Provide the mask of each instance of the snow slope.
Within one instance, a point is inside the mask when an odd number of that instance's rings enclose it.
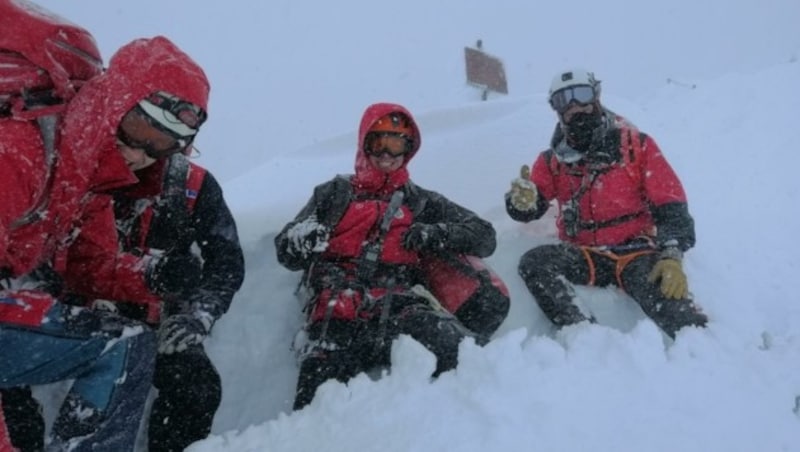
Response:
[[[792,135],[794,111],[800,104],[800,90],[784,91],[780,104],[769,94],[770,86],[791,86],[800,76],[800,63],[785,63],[756,72],[697,81],[696,90],[668,84],[638,106],[606,93],[606,105],[623,113],[655,137],[685,183],[698,232],[698,245],[684,259],[693,293],[712,320],[708,330],[683,330],[674,344],[665,338],[632,301],[613,288],[581,289],[582,302],[597,313],[601,325],[571,327],[554,333],[515,273],[519,255],[534,245],[556,240],[552,216],[524,226],[507,218],[500,200],[519,164],[530,162],[552,128],[553,117],[541,95],[418,112],[424,146],[411,165],[412,176],[419,184],[445,193],[491,220],[498,230],[499,248],[489,261],[504,278],[512,291],[512,310],[493,343],[484,349],[464,343],[459,368],[431,383],[432,356],[408,339],[396,343],[392,374],[375,382],[363,375],[347,385],[328,383],[308,409],[289,415],[296,371],[289,343],[300,323],[299,306],[292,295],[298,277],[276,265],[272,237],[302,207],[314,184],[352,168],[355,137],[352,132],[282,156],[228,183],[225,192],[235,210],[248,251],[248,278],[230,313],[220,323],[208,347],[223,372],[226,394],[215,424],[215,432],[232,431],[197,445],[191,450],[370,451],[507,450],[800,451],[800,420],[793,411],[800,389],[798,250],[791,231],[799,231],[797,157]]]
[[[795,0],[748,2],[705,0],[575,2],[502,0],[374,2],[243,1],[234,3],[143,0],[132,2],[40,0],[43,5],[93,30],[105,57],[130,39],[164,33],[204,65],[212,81],[211,118],[198,139],[203,163],[222,179],[246,248],[247,278],[229,313],[218,324],[207,346],[223,377],[224,395],[211,438],[189,448],[193,451],[585,451],[800,451],[800,358],[797,232],[800,228],[796,119],[800,101],[800,33],[797,28],[800,6]],[[429,382],[433,357],[411,340],[396,341],[392,373],[376,382],[362,375],[348,384],[326,383],[312,404],[299,413],[290,412],[297,369],[289,346],[302,319],[293,292],[298,276],[277,266],[271,239],[305,202],[315,184],[352,169],[356,127],[365,106],[376,101],[399,101],[415,112],[423,132],[423,147],[411,166],[413,180],[468,206],[493,222],[500,238],[497,252],[488,260],[512,289],[512,311],[494,341],[484,348],[464,343],[458,369]],[[502,196],[522,163],[530,163],[547,142],[555,119],[544,97],[551,75],[574,64],[590,67],[603,82],[604,102],[654,136],[684,182],[697,226],[698,244],[684,259],[693,293],[712,320],[708,330],[684,330],[675,343],[667,340],[628,298],[609,288],[579,290],[583,302],[597,312],[601,324],[553,331],[515,274],[518,257],[531,246],[555,240],[552,215],[526,226],[509,220],[502,208]],[[505,62],[511,94],[479,102],[480,93],[464,84],[462,48],[478,39]]]

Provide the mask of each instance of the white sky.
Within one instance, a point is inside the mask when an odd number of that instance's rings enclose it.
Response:
[[[207,343],[223,377],[223,403],[215,419],[213,437],[192,447],[191,451],[588,451],[800,451],[800,417],[793,412],[800,394],[800,248],[796,239],[800,224],[796,121],[800,100],[800,4],[793,0],[732,1],[674,1],[644,6],[618,0],[600,2],[448,1],[365,2],[255,1],[232,4],[146,0],[131,2],[40,0],[40,4],[94,31],[105,57],[132,38],[165,33],[205,66],[212,83],[211,119],[197,141],[204,154],[198,161],[220,176],[240,228],[248,259],[245,285]],[[310,406],[297,414],[290,411],[297,370],[289,345],[302,320],[293,292],[298,276],[277,265],[271,239],[306,201],[314,185],[353,168],[356,129],[364,107],[375,101],[394,101],[408,106],[420,122],[424,145],[409,168],[416,183],[440,192],[491,220],[498,231],[499,250],[488,260],[512,290],[512,309],[495,340],[485,348],[463,344],[459,368],[430,383],[433,357],[410,339],[395,342],[392,373],[375,382],[362,375],[347,384],[326,383]],[[693,294],[712,320],[708,329],[683,331],[675,343],[666,340],[633,303],[613,289],[581,289],[582,302],[596,312],[601,324],[553,332],[516,274],[519,255],[535,245],[555,240],[552,215],[526,226],[506,218],[501,199],[521,164],[530,163],[547,143],[555,119],[544,98],[551,75],[574,64],[591,68],[603,82],[603,101],[653,136],[683,180],[697,225],[698,245],[684,259]],[[463,48],[478,39],[505,62],[511,95],[484,102],[464,81]]]

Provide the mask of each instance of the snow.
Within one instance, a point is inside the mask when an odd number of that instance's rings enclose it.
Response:
[[[796,138],[800,72],[800,4],[793,0],[765,0],[759,3],[716,0],[631,3],[621,0],[599,2],[505,1],[308,2],[284,0],[230,4],[147,0],[124,3],[90,0],[70,3],[42,0],[38,3],[93,31],[107,60],[115,48],[134,38],[161,33],[172,38],[205,67],[212,82],[211,119],[198,138],[202,163],[221,178],[246,249],[247,277],[229,313],[219,321],[206,345],[223,378],[223,400],[210,438],[191,447],[191,451],[582,451],[800,451],[800,255],[798,246],[800,187]],[[459,367],[432,382],[433,357],[414,341],[403,337],[393,345],[391,373],[376,380],[362,374],[346,384],[326,382],[311,405],[296,413],[290,412],[297,369],[290,346],[302,319],[294,291],[299,276],[277,265],[272,239],[305,203],[314,185],[353,168],[357,124],[364,107],[375,101],[398,101],[414,112],[422,130],[422,148],[409,168],[416,183],[442,193],[491,220],[498,231],[498,250],[488,261],[504,279],[512,293],[511,313],[492,342],[482,349],[469,341],[461,346]],[[582,304],[595,312],[600,323],[552,330],[515,272],[519,256],[531,247],[556,240],[552,214],[526,225],[508,219],[501,200],[510,183],[547,143],[555,118],[544,99],[551,76],[573,65],[589,67],[603,82],[603,101],[654,137],[685,184],[699,242],[684,258],[691,290],[711,319],[707,330],[684,329],[673,342],[665,338],[632,301],[613,288],[578,288]],[[511,95],[480,101],[480,92],[464,83],[463,48],[477,40],[505,62]]]

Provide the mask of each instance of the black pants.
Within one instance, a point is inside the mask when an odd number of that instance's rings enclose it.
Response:
[[[158,395],[153,404],[149,419],[148,440],[149,452],[182,451],[192,443],[206,438],[210,433],[214,416],[221,401],[221,379],[216,369],[200,345],[178,353],[158,355],[153,383],[158,390]]]
[[[221,379],[201,345],[182,352],[169,355],[158,355],[153,383],[158,390],[158,395],[153,404],[149,419],[148,442],[149,452],[181,452],[192,443],[206,438],[210,433],[214,416],[221,401]],[[2,390],[3,408],[12,444],[22,452],[37,452],[43,450],[45,428],[40,406],[31,394],[29,387]]]
[[[575,294],[572,284],[590,284],[590,268],[586,258],[579,248],[565,244],[538,246],[523,255],[519,265],[519,273],[545,315],[558,327],[579,322],[587,319],[573,302]],[[666,299],[660,291],[659,286],[647,281],[648,275],[659,258],[658,254],[652,253],[639,256],[630,261],[623,269],[620,275],[623,288],[641,307],[645,314],[649,317],[668,335],[673,338],[678,330],[685,326],[706,326],[707,318],[689,299],[679,300]],[[616,276],[617,261],[607,256],[590,253],[595,269],[595,285],[601,287],[612,285],[620,286]]]
[[[45,424],[41,407],[37,400],[32,396],[30,387],[15,387],[1,390],[4,414],[12,445],[21,452],[41,452],[44,448]]]
[[[344,383],[359,373],[377,367],[390,365],[390,348],[392,340],[401,334],[408,334],[437,356],[437,366],[434,376],[456,367],[459,343],[466,337],[473,335],[453,314],[433,309],[424,300],[411,296],[393,295],[389,316],[383,323],[378,312],[368,320],[350,321],[331,319],[328,324],[324,339],[320,337],[324,322],[319,322],[309,327],[309,337],[313,345],[306,353],[301,363],[294,405],[296,411],[311,402],[318,386],[330,379],[336,379]]]

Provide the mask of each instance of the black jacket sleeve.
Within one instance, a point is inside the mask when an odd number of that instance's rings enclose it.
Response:
[[[447,245],[449,250],[455,253],[473,255],[479,257],[489,257],[496,249],[496,232],[492,224],[480,217],[474,212],[451,201],[439,193],[421,188],[409,183],[409,205],[414,214],[414,223],[434,224],[441,223],[445,225],[447,232]]]
[[[316,186],[311,197],[306,204],[294,218],[293,220],[286,224],[279,234],[275,238],[275,245],[278,262],[286,268],[292,271],[306,270],[310,265],[313,259],[311,255],[304,256],[291,252],[289,244],[288,231],[295,225],[306,220],[312,216],[316,216],[318,222],[332,230],[339,220],[350,200],[351,189],[348,176],[340,175],[331,180]]]
[[[204,304],[203,308],[217,319],[227,311],[234,295],[242,285],[245,273],[245,263],[235,221],[224,199],[221,187],[214,177],[207,171],[202,183],[191,219],[195,233],[195,242],[200,250],[203,261],[202,281],[193,298]]]
[[[693,218],[689,213],[687,203],[679,202],[675,202],[657,206],[651,208],[653,217],[657,232],[656,242],[660,247],[675,246],[684,252],[693,247],[696,240],[694,222]]]

